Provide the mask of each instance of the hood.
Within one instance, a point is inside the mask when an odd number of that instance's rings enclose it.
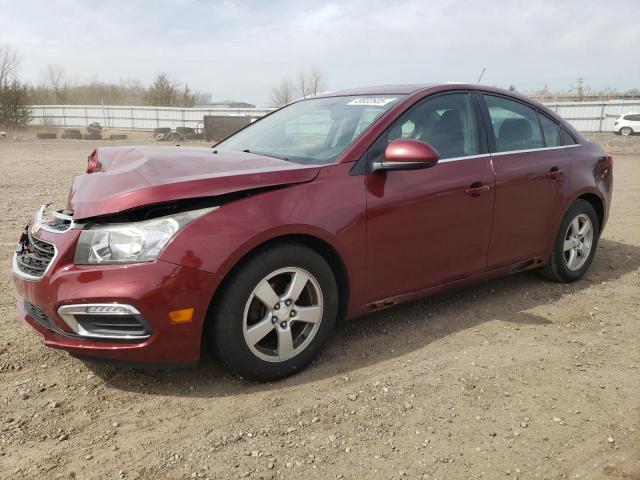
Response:
[[[308,182],[314,179],[320,169],[316,166],[306,166],[270,157],[241,152],[214,153],[213,149],[205,148],[165,147],[99,147],[96,153],[100,171],[75,177],[69,197],[69,205],[75,219],[80,219],[120,212],[141,206],[183,199],[214,196],[265,187]]]

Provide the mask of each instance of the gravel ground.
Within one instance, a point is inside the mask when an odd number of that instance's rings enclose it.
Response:
[[[609,135],[613,152],[633,154],[615,156],[615,191],[611,217],[590,271],[582,281],[569,285],[550,284],[529,273],[489,282],[379,312],[341,325],[318,361],[297,376],[272,384],[253,384],[230,376],[208,359],[192,369],[138,370],[88,364],[42,346],[39,337],[16,317],[9,265],[12,249],[22,227],[43,201],[65,202],[71,177],[82,170],[93,144],[81,141],[42,141],[0,142],[0,263],[0,347],[0,478],[69,478],[152,479],[163,478],[346,478],[350,479],[575,478],[640,479],[640,144],[640,138],[622,139]]]

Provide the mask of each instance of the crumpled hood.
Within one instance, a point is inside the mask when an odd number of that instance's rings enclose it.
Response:
[[[69,197],[69,208],[74,211],[73,218],[78,219],[116,213],[140,206],[182,199],[213,196],[264,187],[308,182],[314,179],[320,169],[316,166],[306,166],[270,157],[241,152],[214,153],[213,149],[206,148],[166,147],[98,147],[97,158],[101,166],[100,171],[75,177]]]

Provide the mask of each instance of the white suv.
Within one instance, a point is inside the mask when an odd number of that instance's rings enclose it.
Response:
[[[640,113],[628,113],[620,116],[614,123],[614,127],[613,129],[616,134],[620,134],[626,136],[632,135],[634,133],[640,133]]]

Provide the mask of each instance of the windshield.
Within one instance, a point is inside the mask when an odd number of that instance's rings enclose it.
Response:
[[[341,153],[376,120],[385,112],[402,99],[403,95],[362,95],[319,98],[300,101],[283,108],[242,130],[215,146],[217,151],[244,151],[283,159],[303,164],[326,164],[334,162]]]

